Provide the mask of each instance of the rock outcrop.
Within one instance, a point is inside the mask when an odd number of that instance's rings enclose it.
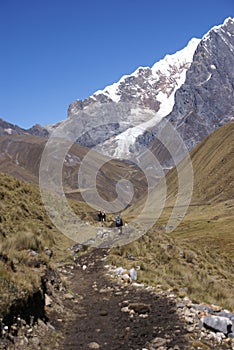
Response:
[[[184,84],[176,91],[175,98],[175,103],[172,111],[165,119],[173,125],[182,138],[189,150],[219,127],[234,119],[234,107],[233,103],[234,97],[234,87],[233,83],[234,75],[232,68],[234,64],[234,20],[230,18],[225,21],[223,25],[215,27],[206,34],[198,45],[193,58],[193,62],[187,72],[187,76]],[[146,132],[143,136],[139,136],[137,144],[149,145],[153,139],[157,139],[157,135],[164,121],[157,126]],[[161,152],[159,147],[157,153]]]

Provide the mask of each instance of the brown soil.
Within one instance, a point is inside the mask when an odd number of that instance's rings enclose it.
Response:
[[[65,306],[70,309],[72,315],[65,325],[64,339],[60,345],[60,349],[73,350],[73,349],[86,350],[90,348],[92,342],[99,344],[101,350],[111,350],[140,349],[147,347],[147,343],[158,337],[168,340],[166,346],[173,349],[176,344],[179,349],[187,349],[185,337],[186,332],[185,327],[177,316],[174,302],[168,298],[156,294],[149,290],[136,288],[130,285],[124,285],[120,284],[114,279],[107,276],[104,266],[106,261],[102,258],[106,255],[104,250],[99,249],[90,254],[83,255],[77,259],[78,266],[70,280],[70,290],[77,299],[75,303],[71,301],[65,301]],[[132,317],[129,312],[125,312],[120,310],[127,305],[136,311]],[[83,270],[83,265],[87,265],[87,269]]]
[[[184,315],[179,316],[176,312],[177,308],[178,298],[169,291],[164,292],[159,289],[147,288],[140,288],[133,285],[125,284],[113,275],[108,274],[108,270],[105,266],[107,251],[103,249],[97,249],[76,258],[76,267],[72,265],[61,266],[60,271],[66,281],[66,287],[60,279],[57,281],[55,276],[48,277],[47,285],[47,301],[45,309],[48,318],[46,323],[39,319],[35,324],[30,326],[24,322],[16,332],[12,329],[0,339],[0,350],[50,350],[54,349],[65,350],[87,350],[91,349],[110,350],[183,350],[208,349],[212,350],[231,349],[231,342],[225,342],[221,345],[209,338],[201,340],[199,330],[190,330],[184,319]]]

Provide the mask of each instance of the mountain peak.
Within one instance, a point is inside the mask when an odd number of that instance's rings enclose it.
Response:
[[[100,151],[113,157],[122,158],[127,158],[139,151],[142,146],[146,146],[156,137],[158,125],[165,116],[173,123],[185,141],[186,145],[190,149],[216,128],[233,119],[233,80],[232,75],[234,44],[234,18],[228,17],[223,24],[213,27],[202,39],[192,38],[188,43],[186,47],[172,54],[168,54],[151,67],[139,67],[131,75],[125,75],[116,83],[96,92],[86,100],[73,102],[69,107],[69,117],[77,117],[82,109],[89,113],[89,106],[98,115],[100,106],[115,102],[120,110],[121,104],[130,106],[130,113],[123,113],[124,117],[119,122],[120,127],[115,129],[114,135],[105,135],[105,139],[101,143],[97,140],[92,142]],[[95,117],[91,123],[95,124]],[[97,137],[92,134],[92,139]]]
[[[192,38],[188,43],[186,47],[172,54],[168,54],[150,67],[139,66],[132,74],[122,76],[119,81],[95,92],[92,96],[83,100],[77,100],[70,104],[68,111],[68,117],[75,126],[73,132],[76,142],[88,147],[98,147],[99,151],[112,157],[131,159],[132,154],[139,154],[144,147],[149,145],[157,136],[157,130],[166,119],[172,123],[183,139],[189,149],[193,148],[198,142],[217,128],[233,119],[233,104],[234,92],[233,88],[234,42],[234,18],[228,17],[223,24],[213,27],[202,39]],[[63,122],[57,124],[44,126],[45,132],[37,125],[26,132],[46,137]],[[12,133],[12,125],[4,125],[0,123],[0,133]],[[105,119],[102,127],[96,122]],[[87,124],[90,129],[82,129]],[[80,137],[75,134],[78,129]],[[22,129],[14,133],[22,133]]]
[[[100,103],[108,103],[112,102],[119,103],[130,103],[136,105],[141,108],[160,113],[161,118],[170,112],[174,102],[174,95],[176,90],[184,83],[187,70],[191,64],[193,57],[193,55],[201,39],[192,38],[189,42],[187,46],[173,54],[166,56],[151,67],[138,67],[131,75],[123,75],[119,81],[115,83],[95,92],[92,96],[84,100],[77,100],[69,106],[68,115],[69,118],[77,114],[80,110],[85,110],[92,105]],[[167,99],[167,108],[161,103]]]
[[[222,34],[223,31],[226,32],[228,31],[229,33],[229,30],[233,32],[229,35],[234,35],[233,29],[234,19],[234,18],[229,17],[227,18],[226,18],[222,24],[213,26],[203,37],[202,39],[203,41],[209,39],[211,34],[215,32],[215,33]]]
[[[135,84],[137,83],[136,81],[140,78],[147,78],[152,77],[148,80],[151,86],[155,84],[159,78],[159,73],[168,76],[172,76],[172,71],[171,67],[176,65],[180,67],[185,65],[189,65],[192,61],[192,58],[198,44],[201,40],[196,38],[192,38],[188,43],[186,47],[180,50],[173,54],[167,54],[164,58],[157,62],[151,67],[147,66],[139,66],[132,74],[122,76],[120,80],[117,82],[104,88],[103,90],[99,90],[94,93],[92,97],[95,99],[100,95],[105,95],[109,99],[115,102],[123,101],[122,90],[123,85],[130,85],[131,81]],[[124,95],[129,94],[129,91],[124,90]],[[140,94],[134,93],[138,99]],[[139,91],[139,85],[134,89]],[[134,91],[131,90],[131,95]]]

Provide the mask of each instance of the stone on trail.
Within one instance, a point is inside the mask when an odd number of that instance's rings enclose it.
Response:
[[[96,342],[92,342],[88,344],[88,348],[91,349],[100,349],[100,345]]]
[[[232,322],[229,318],[220,316],[205,316],[200,320],[202,321],[204,326],[210,328],[211,328],[217,332],[221,332],[225,334],[227,334],[231,332]]]
[[[118,267],[114,269],[113,272],[118,275],[119,275],[123,274],[124,273],[122,272],[127,273],[127,270],[121,267]]]
[[[148,346],[149,348],[149,350],[153,350],[161,348],[166,349],[167,349],[167,347],[165,348],[163,347],[167,345],[168,341],[168,340],[163,338],[157,337],[156,338],[152,340]]]
[[[144,288],[145,287],[144,283],[139,283],[133,282],[132,285],[133,286],[137,288]]]
[[[64,294],[64,299],[69,300],[73,300],[74,298],[74,297],[71,293],[68,293]]]
[[[124,281],[122,282],[129,283],[131,282],[131,279],[129,275],[128,274],[124,274],[120,276],[122,277],[120,278]]]
[[[45,306],[51,306],[52,302],[52,300],[46,293],[45,295]]]
[[[232,313],[230,313],[226,311],[222,311],[218,313],[217,312],[217,316],[221,316],[226,317],[232,321],[232,325],[231,332],[234,333],[234,314]]]
[[[108,315],[108,311],[106,310],[101,310],[99,314],[101,315],[99,316],[107,316]]]
[[[137,280],[137,271],[133,268],[129,270],[129,273],[132,280],[135,281]]]
[[[128,306],[128,307],[130,310],[134,310],[136,313],[140,314],[144,314],[149,313],[151,308],[150,307],[148,304],[140,303],[130,303]]]

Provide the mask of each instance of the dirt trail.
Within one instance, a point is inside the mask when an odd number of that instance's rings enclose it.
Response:
[[[72,316],[65,326],[64,339],[59,349],[73,350],[76,349],[83,350],[92,349],[111,350],[156,349],[160,348],[160,343],[163,347],[160,349],[187,349],[185,337],[186,331],[185,327],[177,316],[174,302],[168,298],[156,294],[149,290],[141,289],[131,286],[119,285],[116,280],[106,276],[105,262],[103,258],[106,252],[100,248],[89,254],[79,257],[77,262],[80,266],[75,271],[69,282],[71,291],[77,300],[75,303],[70,300],[65,301],[65,307],[70,308]],[[160,338],[155,341],[155,347],[148,345],[154,338]],[[136,311],[127,312],[130,308]],[[88,267],[83,269],[84,264]]]

